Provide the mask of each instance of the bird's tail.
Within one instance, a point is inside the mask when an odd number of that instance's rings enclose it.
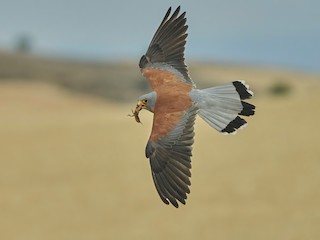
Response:
[[[231,83],[201,90],[198,90],[200,94],[198,94],[197,100],[199,111],[199,116],[207,122],[210,126],[223,133],[236,133],[236,130],[245,126],[247,122],[242,118],[238,115],[247,116],[254,115],[255,111],[255,106],[246,102],[242,101],[243,100],[251,98],[253,96],[253,92],[249,90],[249,86],[244,83],[246,82],[238,80]]]

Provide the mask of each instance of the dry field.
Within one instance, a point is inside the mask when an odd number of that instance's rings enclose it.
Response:
[[[290,79],[291,92],[285,96],[273,97],[266,93],[268,72],[251,72],[245,75],[258,95],[249,102],[257,104],[257,115],[249,119],[249,126],[234,136],[224,136],[211,129],[199,118],[196,123],[196,141],[194,147],[191,194],[186,205],[177,209],[163,204],[157,195],[151,178],[149,164],[143,155],[152,122],[152,115],[148,113],[141,114],[142,126],[126,116],[134,105],[135,101],[130,104],[107,102],[100,99],[70,92],[48,84],[20,82],[0,82],[0,239],[48,240],[129,239],[160,239],[279,240],[320,240],[320,149],[319,145],[320,99],[320,82],[318,77],[300,75],[284,72],[281,79]],[[238,78],[238,72],[227,71],[229,75],[224,75],[215,69],[216,77],[225,81]]]

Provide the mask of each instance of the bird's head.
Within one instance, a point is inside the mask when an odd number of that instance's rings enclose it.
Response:
[[[130,113],[129,116],[134,117],[137,122],[140,123],[139,112],[143,109],[145,109],[153,113],[154,111],[155,104],[156,100],[156,92],[151,92],[149,93],[144,95],[140,97],[139,98],[136,106],[134,110],[132,110],[132,116]]]
[[[138,98],[138,100],[137,104],[136,109],[141,109],[139,110],[145,109],[153,113],[154,111],[155,104],[156,100],[156,92],[151,92],[149,93],[144,95]]]

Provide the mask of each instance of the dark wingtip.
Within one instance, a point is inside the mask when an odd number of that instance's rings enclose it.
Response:
[[[170,15],[172,9],[171,5],[167,11],[166,15],[165,15],[164,19],[168,18],[169,14]]]
[[[176,202],[174,205],[171,201],[172,205],[176,208],[179,208],[179,204]],[[180,199],[179,201],[181,204],[186,205],[186,204],[185,200],[181,201]]]
[[[169,205],[169,201],[166,199],[162,199],[163,203],[166,203],[164,204]]]
[[[172,205],[176,208],[179,208],[179,204],[175,201],[170,201]]]
[[[180,6],[178,6],[172,15],[170,19],[175,19],[179,14],[180,10]]]

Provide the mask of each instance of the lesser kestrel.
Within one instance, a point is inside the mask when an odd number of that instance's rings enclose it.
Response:
[[[141,57],[139,65],[143,75],[151,85],[153,92],[147,94],[140,97],[136,108],[133,112],[137,119],[140,110],[145,109],[154,113],[153,124],[151,134],[147,144],[145,153],[150,162],[153,180],[158,193],[163,202],[178,207],[178,202],[184,204],[190,191],[191,164],[192,148],[194,141],[194,123],[197,114],[211,126],[221,133],[229,134],[246,125],[246,121],[238,115],[246,116],[255,115],[255,106],[241,100],[251,98],[253,94],[244,82],[239,80],[223,85],[205,89],[197,89],[190,77],[185,63],[184,53],[187,35],[186,13],[179,14],[180,8],[179,6],[170,17],[171,7],[167,12],[153,38],[145,55]]]

